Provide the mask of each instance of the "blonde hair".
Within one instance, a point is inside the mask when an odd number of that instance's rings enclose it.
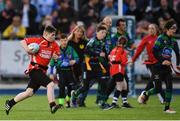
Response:
[[[78,25],[76,30],[75,31],[79,30],[78,29],[82,30],[83,34],[82,38],[80,39],[87,40],[86,33],[85,29],[83,25]],[[75,37],[75,34],[73,33],[72,41]]]

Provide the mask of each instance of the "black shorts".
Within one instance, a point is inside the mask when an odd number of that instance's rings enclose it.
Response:
[[[112,76],[113,81],[118,82],[122,82],[124,80],[124,76],[120,73],[116,74]]]
[[[41,86],[47,87],[47,86],[51,81],[51,79],[46,75],[47,74],[42,71],[43,70],[38,69],[34,69],[30,71],[29,76],[30,80],[29,81],[27,88],[32,88],[34,93],[35,93],[40,87]]]
[[[74,86],[72,85],[76,84],[76,81],[73,75],[73,74],[72,70],[60,70],[62,71],[58,71],[59,79],[59,83],[60,87],[61,85],[66,86],[70,86],[68,85]]]

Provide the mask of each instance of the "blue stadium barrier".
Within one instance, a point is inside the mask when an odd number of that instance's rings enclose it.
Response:
[[[23,89],[0,89],[0,95],[15,95],[25,90]],[[46,95],[46,89],[41,89],[37,91],[36,94],[41,95]],[[173,94],[178,95],[180,95],[180,89],[173,89]],[[90,95],[95,94],[96,94],[96,89],[91,89],[90,91],[89,89],[89,94],[92,94]],[[137,96],[138,95],[139,95],[143,89],[136,89]],[[55,94],[58,94],[58,91],[60,90],[56,89],[55,92]]]

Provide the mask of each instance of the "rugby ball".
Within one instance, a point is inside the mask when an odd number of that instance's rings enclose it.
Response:
[[[32,43],[28,45],[28,48],[33,50],[32,51],[33,53],[37,53],[39,50],[39,44],[35,43]]]

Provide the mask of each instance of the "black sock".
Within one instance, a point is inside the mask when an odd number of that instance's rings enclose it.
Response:
[[[118,90],[116,90],[114,94],[114,97],[119,98],[121,92]]]
[[[113,99],[112,104],[117,104],[117,102],[121,92],[118,90],[116,90],[114,94],[114,95]]]
[[[149,81],[146,86],[145,89],[145,91],[147,91],[154,87],[153,82]]]
[[[8,104],[10,107],[14,106],[16,103],[14,99],[11,99]]]
[[[48,105],[50,105],[50,109],[51,108],[57,104],[54,102],[52,102]]]
[[[127,100],[127,93],[128,95],[127,90],[123,90],[121,91],[122,101],[124,103],[128,103]]]

